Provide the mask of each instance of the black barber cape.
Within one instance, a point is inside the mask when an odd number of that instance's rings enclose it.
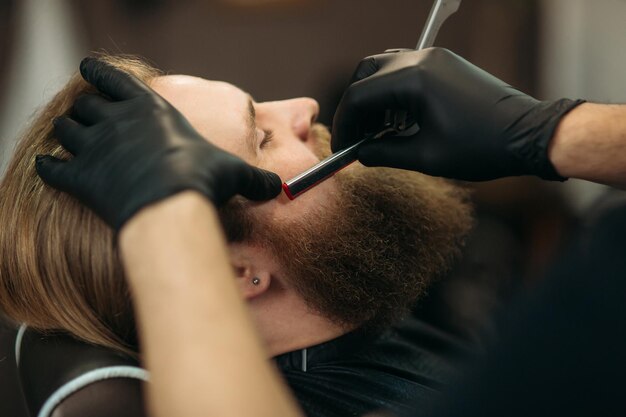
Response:
[[[625,203],[608,208],[582,230],[578,239],[537,287],[511,305],[498,321],[498,343],[488,348],[484,359],[465,373],[465,381],[446,394],[433,417],[551,417],[556,416],[579,417],[625,417],[626,411],[626,195],[619,193]],[[409,416],[418,416],[420,405],[418,401]]]
[[[454,375],[456,361],[467,356],[468,350],[457,340],[411,317],[394,329],[379,333],[370,333],[358,330],[322,344],[278,356],[274,359],[307,416],[312,417],[332,417],[361,416],[372,411],[385,410],[400,414],[408,410],[408,405],[415,405],[416,400],[423,405],[423,416],[427,414],[429,405],[438,397],[441,390]]]

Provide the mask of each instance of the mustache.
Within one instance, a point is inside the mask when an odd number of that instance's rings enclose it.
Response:
[[[311,126],[310,134],[309,132],[310,137],[313,141],[314,145],[314,152],[317,157],[321,160],[331,155],[332,154],[330,145],[331,141],[331,135],[330,131],[328,127],[320,123],[316,123]]]

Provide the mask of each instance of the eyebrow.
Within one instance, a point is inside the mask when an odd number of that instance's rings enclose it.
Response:
[[[249,150],[252,154],[256,154],[256,114],[255,109],[253,104],[253,100],[251,96],[248,96],[248,131],[246,135],[246,140]]]

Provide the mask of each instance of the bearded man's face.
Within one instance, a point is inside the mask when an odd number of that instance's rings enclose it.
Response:
[[[406,171],[363,167],[356,163],[291,202],[284,194],[269,202],[252,204],[237,198],[220,211],[229,241],[266,247],[279,265],[283,280],[305,300],[310,309],[348,328],[364,325],[379,327],[398,319],[424,292],[429,283],[450,265],[471,225],[471,211],[466,192],[446,181]],[[260,103],[255,103],[247,93],[229,84],[184,76],[166,76],[155,80],[151,85],[185,115],[194,127],[210,141],[254,165],[277,173],[286,180],[309,168],[330,152],[328,129],[314,123],[319,107],[314,100],[306,98]]]

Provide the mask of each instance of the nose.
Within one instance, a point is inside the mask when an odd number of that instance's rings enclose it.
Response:
[[[305,97],[290,100],[289,106],[292,111],[292,129],[295,135],[303,141],[307,141],[309,137],[309,134],[312,124],[316,121],[319,114],[319,105],[317,101],[311,98]]]

